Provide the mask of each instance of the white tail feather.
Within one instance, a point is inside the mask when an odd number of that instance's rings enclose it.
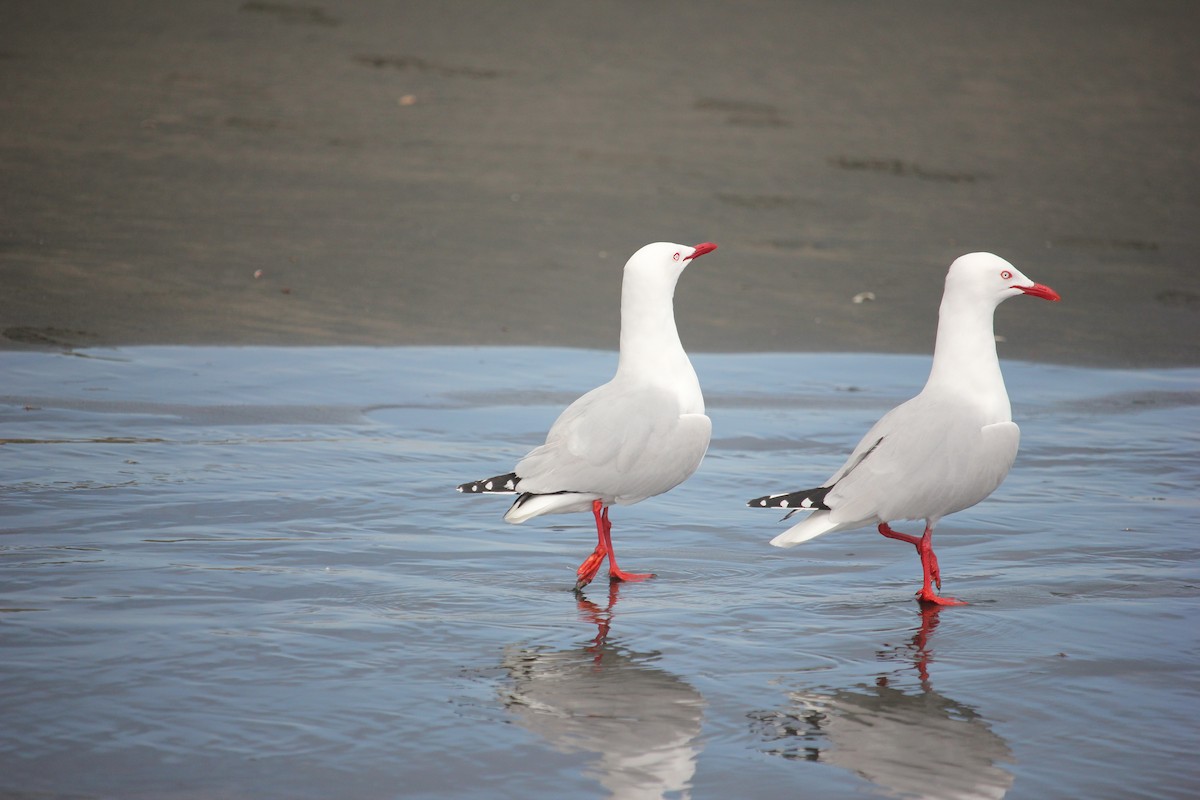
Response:
[[[547,514],[589,511],[594,500],[598,499],[599,495],[576,493],[557,493],[551,494],[521,496],[505,514],[504,518],[508,523],[518,524],[536,516]]]
[[[778,547],[792,547],[835,529],[839,525],[830,520],[830,511],[817,511],[770,541],[771,545]]]

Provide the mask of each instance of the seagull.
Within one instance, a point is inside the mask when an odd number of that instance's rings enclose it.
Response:
[[[576,592],[592,581],[608,557],[610,581],[643,581],[654,574],[625,572],[619,568],[611,540],[610,504],[629,505],[671,490],[692,475],[701,463],[710,442],[711,429],[697,375],[682,346],[674,320],[673,295],[680,274],[695,259],[718,248],[711,241],[692,246],[661,242],[644,246],[627,261],[623,275],[619,361],[613,379],[583,395],[562,412],[548,432],[545,443],[529,452],[510,473],[459,485],[458,492],[518,494],[503,519],[518,524],[536,516],[591,510],[595,520],[598,545],[577,570]]]
[[[882,416],[858,444],[844,465],[817,488],[764,496],[748,501],[748,506],[791,509],[785,519],[800,509],[814,512],[770,542],[774,546],[791,547],[828,532],[878,525],[879,534],[915,545],[923,567],[923,587],[915,594],[920,602],[939,605],[964,605],[964,601],[937,595],[932,585],[941,590],[940,570],[932,546],[932,533],[940,518],[982,502],[1001,484],[1013,464],[1019,445],[1019,427],[1011,420],[1011,409],[996,351],[993,318],[996,307],[1007,298],[1024,294],[1057,302],[1061,297],[1047,286],[1033,282],[1005,260],[990,253],[967,254],[953,261],[946,278],[930,375],[921,393]],[[925,533],[920,537],[897,532],[890,527],[890,521],[925,519]]]

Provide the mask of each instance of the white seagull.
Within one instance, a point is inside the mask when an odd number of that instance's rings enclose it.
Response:
[[[607,556],[611,581],[641,581],[654,575],[625,572],[618,567],[611,540],[610,504],[629,505],[673,489],[696,471],[708,447],[712,433],[698,379],[680,341],[674,320],[673,297],[677,281],[689,262],[718,248],[713,242],[690,246],[660,242],[644,246],[625,263],[622,290],[619,362],[613,379],[575,400],[550,427],[545,443],[528,453],[510,473],[458,486],[458,491],[468,493],[517,493],[517,498],[503,519],[518,524],[538,515],[592,510],[596,523],[598,543],[593,553],[577,569],[576,591],[592,581]]]
[[[790,547],[828,532],[876,525],[883,536],[915,544],[923,566],[923,587],[916,594],[920,602],[957,606],[965,602],[937,595],[930,583],[941,589],[940,573],[931,542],[933,529],[943,516],[968,508],[989,496],[1007,476],[1018,450],[1019,428],[1014,422],[996,351],[993,323],[994,309],[1007,298],[1025,294],[1057,302],[1061,297],[1047,286],[1033,282],[1006,261],[990,253],[968,253],[950,265],[941,305],[931,373],[921,393],[882,416],[864,437],[841,468],[817,488],[750,499],[748,506],[803,510],[814,510],[809,516],[771,541],[777,547]],[[896,532],[889,525],[890,521],[925,519],[925,533],[919,537]]]

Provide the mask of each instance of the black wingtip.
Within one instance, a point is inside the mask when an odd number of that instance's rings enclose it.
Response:
[[[512,472],[494,477],[462,484],[457,487],[457,491],[461,493],[495,493],[510,494],[514,492],[518,479],[516,473]]]
[[[754,508],[781,508],[794,510],[831,510],[823,501],[832,487],[820,487],[815,489],[803,490],[795,492],[763,496],[747,501],[747,506]]]

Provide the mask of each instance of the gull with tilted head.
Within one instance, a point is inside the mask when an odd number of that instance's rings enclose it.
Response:
[[[694,474],[706,452],[712,431],[697,376],[680,342],[674,318],[673,297],[676,283],[688,263],[718,248],[713,242],[690,246],[656,242],[639,249],[625,265],[622,285],[620,351],[615,377],[574,401],[551,426],[545,442],[519,461],[513,472],[460,485],[458,491],[466,493],[514,493],[518,495],[503,519],[518,524],[535,516],[591,510],[595,519],[598,545],[577,570],[576,590],[592,582],[607,557],[611,581],[641,581],[654,575],[625,572],[618,567],[611,540],[610,505],[629,505],[670,490]]]
[[[1060,296],[1048,287],[1031,281],[1008,262],[990,253],[971,253],[954,261],[946,278],[930,375],[921,393],[884,415],[859,443],[843,466],[818,488],[760,497],[747,502],[751,506],[814,512],[770,542],[777,547],[791,547],[825,533],[876,525],[883,536],[915,544],[923,567],[923,585],[916,595],[921,602],[942,605],[964,604],[958,599],[938,596],[942,581],[931,541],[933,529],[944,516],[968,508],[989,496],[1002,483],[1014,461],[1019,445],[1019,427],[1012,421],[1010,404],[997,357],[993,324],[994,309],[1005,299],[1023,294],[1058,302]],[[890,521],[925,519],[925,533],[919,537],[893,531]]]

